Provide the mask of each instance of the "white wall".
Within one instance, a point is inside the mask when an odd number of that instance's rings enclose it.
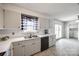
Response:
[[[44,30],[47,29],[49,30],[49,19],[41,18],[39,18],[39,21],[40,27],[39,31],[41,31],[40,34],[44,34]]]
[[[74,21],[68,21],[70,22],[65,22],[65,33],[66,31],[65,36],[67,38],[69,38],[69,28],[78,28],[78,23],[77,23]],[[78,37],[78,35],[79,34],[75,33],[74,37]]]
[[[78,41],[79,39],[79,22],[78,24]]]
[[[63,22],[56,19],[42,14],[28,10],[24,8],[19,7],[7,4],[6,4],[1,7],[7,11],[4,12],[6,13],[5,16],[4,20],[5,18],[5,23],[4,23],[6,26],[5,25],[6,28],[11,27],[15,27],[13,28],[17,27],[18,28],[20,23],[21,19],[20,20],[21,16],[20,17],[21,13],[29,15],[37,16],[39,21],[40,27],[39,31],[41,31],[41,33],[45,33],[44,32],[45,29],[49,29],[51,31],[48,31],[52,34],[55,34],[55,30],[53,29],[55,29],[54,24],[55,26],[55,23],[61,24],[63,27]],[[63,34],[62,34],[64,38],[64,29],[63,31]],[[0,19],[1,23],[3,23],[2,21],[1,21]],[[12,25],[7,24],[10,23]],[[3,17],[2,15],[1,17]],[[11,16],[8,16],[9,15]],[[16,25],[13,25],[14,24]],[[3,24],[2,24],[2,25],[3,25]]]
[[[55,23],[62,25],[62,29],[63,27],[62,32],[62,37],[66,37],[64,36],[65,34],[63,33],[65,33],[64,29],[65,31],[64,26],[64,22],[63,22],[59,20],[54,18],[50,18],[50,34],[51,32],[54,36],[55,34]]]
[[[64,29],[64,22],[61,21],[57,19],[55,19],[55,24],[60,24],[62,27],[62,37],[64,37],[64,32],[65,34]]]
[[[66,37],[70,35],[67,35],[70,33],[66,31],[68,31],[67,22],[64,22],[64,30],[65,34],[64,32],[64,38],[68,38]]]
[[[28,10],[24,8],[11,5],[6,4],[1,7],[5,10],[4,15],[5,13],[4,17],[5,16],[4,20],[5,18],[4,22],[5,20],[4,25],[5,23],[5,28],[11,28],[9,27],[14,28],[18,28],[19,27],[21,22],[20,23],[21,19],[21,15],[22,13],[28,15],[37,16],[38,17],[40,29],[39,29],[41,32],[42,34],[44,31],[44,29],[49,29],[49,16],[44,15],[39,13]],[[9,26],[9,24],[10,24],[10,25]]]
[[[50,32],[51,33],[54,35],[55,35],[54,25],[55,21],[54,23],[55,19],[51,17],[50,18],[49,24]]]
[[[11,10],[19,13],[23,13],[29,15],[37,16],[38,17],[49,19],[49,16],[44,15],[30,10],[20,7],[16,6],[9,4],[11,5],[7,4],[4,4],[3,7],[3,9]]]

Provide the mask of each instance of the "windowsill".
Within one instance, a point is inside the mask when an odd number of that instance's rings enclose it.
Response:
[[[38,31],[36,30],[23,30],[23,32],[31,33],[36,32]]]

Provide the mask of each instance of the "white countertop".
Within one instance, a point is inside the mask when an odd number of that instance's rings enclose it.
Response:
[[[27,40],[38,39],[39,37],[27,38],[26,39],[23,37],[18,37],[20,38],[15,38],[9,39],[5,41],[0,41],[0,53],[8,50],[9,49],[12,42],[20,41]]]
[[[39,37],[43,37],[50,36],[52,35],[53,37],[53,34],[44,34],[40,35],[36,35]]]
[[[12,42],[25,40],[24,37],[21,37],[17,38],[9,39],[5,41],[0,41],[0,52],[3,52],[8,50]]]
[[[35,38],[36,37],[32,38],[26,38],[26,39],[23,37],[18,37],[16,38],[11,38],[5,41],[0,41],[0,53],[8,50],[9,49],[12,42],[20,41],[25,40],[30,40]],[[53,34],[47,34],[45,35],[38,35],[38,38],[41,37],[49,36]]]

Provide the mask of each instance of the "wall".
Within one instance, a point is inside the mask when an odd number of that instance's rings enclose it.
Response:
[[[68,21],[70,22],[65,22],[65,33],[66,31],[65,36],[67,38],[69,38],[69,28],[74,28],[78,28],[78,23],[77,23],[74,21]],[[75,33],[74,37],[78,37],[78,35],[79,34]],[[77,29],[77,30],[78,30],[79,29]]]
[[[24,8],[19,7],[7,4],[5,4],[4,6],[3,4],[3,9],[7,10],[4,12],[6,13],[5,16],[5,25],[8,25],[4,27],[8,28],[8,26],[11,27],[17,27],[15,26],[19,27],[17,25],[21,24],[20,23],[19,21],[22,19],[20,19],[21,15],[20,17],[21,13],[22,13],[35,16],[39,17],[39,22],[40,26],[39,24],[40,28],[39,30],[41,34],[43,34],[45,29],[49,29],[49,32],[54,35],[55,35],[54,31],[55,32],[54,28],[55,29],[54,27],[55,23],[61,24],[63,27],[63,22],[56,19],[52,17],[47,16],[39,13],[28,10]],[[9,25],[8,24],[8,23],[13,24],[14,24],[14,21],[16,25],[13,26]],[[63,34],[62,34],[64,38],[64,29],[63,31]],[[6,15],[9,14],[11,16]],[[7,17],[6,18],[6,16],[7,16]],[[13,17],[12,18],[12,16],[13,16]],[[17,20],[17,18],[18,18],[18,19]]]
[[[69,34],[67,24],[67,22],[64,22],[64,30],[65,34],[64,32],[64,38],[68,38],[69,35],[67,34]]]
[[[3,10],[0,6],[0,27],[2,30],[3,26]]]
[[[64,22],[61,21],[55,18],[50,18],[50,32],[54,34],[52,35],[55,35],[55,25],[56,23],[62,25],[62,37],[65,37],[65,31],[64,26]]]
[[[49,25],[50,31],[49,32],[53,34],[54,36],[55,34],[54,27],[54,23],[55,19],[51,17],[50,18]]]
[[[49,19],[49,16],[47,16],[44,14],[45,15],[35,12],[32,11],[21,7],[15,6],[11,4],[4,4],[3,7],[3,9],[11,10],[19,13],[23,13],[29,15],[31,15],[44,18]]]
[[[37,16],[39,21],[40,26],[39,24],[40,28],[39,26],[40,29],[38,30],[41,30],[42,35],[44,31],[42,30],[47,29],[49,29],[49,16],[44,15],[39,13],[28,10],[27,9],[16,6],[7,4],[5,4],[1,7],[5,10],[5,19],[4,17],[5,21],[4,19],[5,23],[4,21],[5,27],[6,28],[12,27],[10,28],[14,27],[12,28],[16,28],[20,27],[16,25],[19,25],[20,25],[21,21],[20,23],[21,19],[20,20],[21,16],[20,16],[23,12],[23,14]],[[13,25],[14,23],[15,25]],[[8,25],[8,23],[9,23],[9,24]],[[12,25],[9,25],[10,24]]]
[[[40,16],[39,21],[40,27],[39,31],[41,31],[40,34],[44,34],[44,30],[47,29],[49,30],[49,19],[41,18]]]
[[[64,22],[57,19],[55,19],[55,24],[60,24],[62,27],[62,38],[64,38],[64,34],[65,33],[64,29],[65,31],[64,26]]]

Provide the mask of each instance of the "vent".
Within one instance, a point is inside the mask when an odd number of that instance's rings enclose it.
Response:
[[[79,19],[79,14],[78,16],[78,21]]]
[[[76,4],[79,5],[79,3]]]
[[[77,15],[76,23],[79,23],[79,15]]]

